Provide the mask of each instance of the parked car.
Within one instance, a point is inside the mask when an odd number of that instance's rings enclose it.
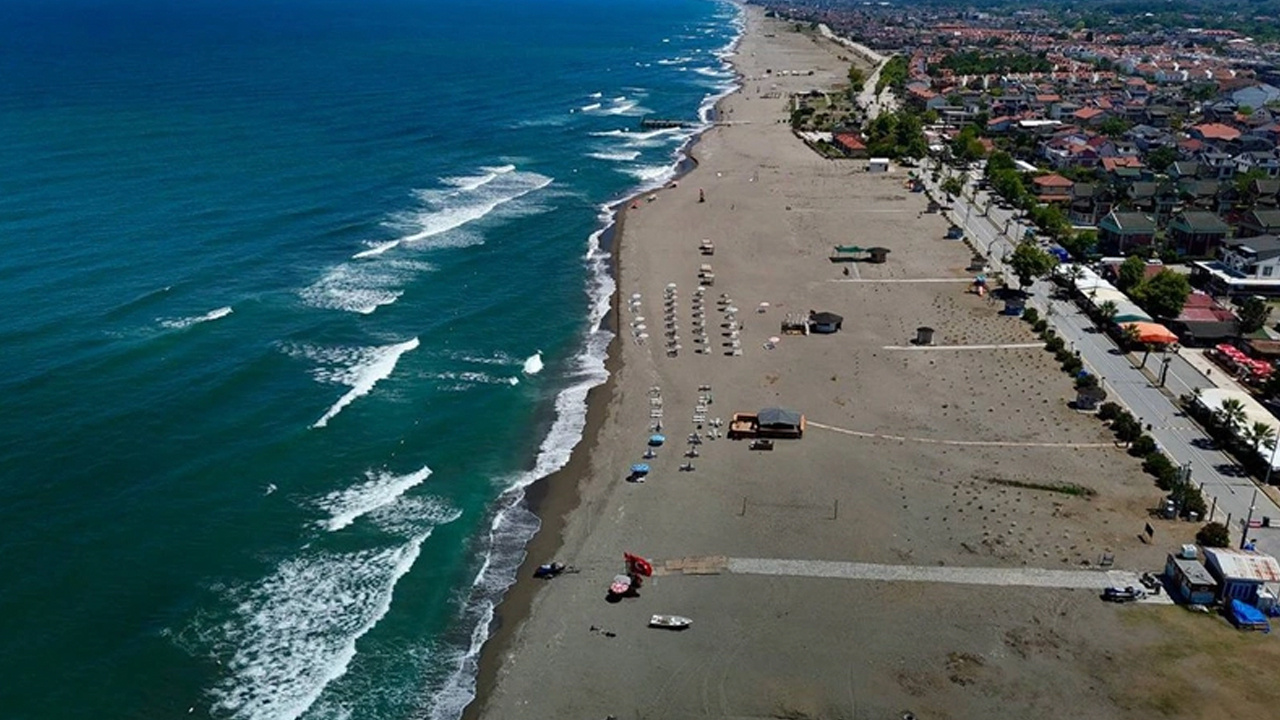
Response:
[[[1102,598],[1106,601],[1120,603],[1132,602],[1146,598],[1146,593],[1144,590],[1131,586],[1123,588],[1115,587],[1109,587],[1105,589]]]

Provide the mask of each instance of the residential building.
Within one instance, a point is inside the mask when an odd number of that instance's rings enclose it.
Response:
[[[1248,238],[1263,235],[1280,235],[1280,210],[1256,208],[1245,213],[1236,226],[1236,238]]]
[[[1214,213],[1200,210],[1185,210],[1174,215],[1168,226],[1168,243],[1178,254],[1196,257],[1211,257],[1230,232],[1230,227]]]
[[[1063,203],[1071,202],[1072,196],[1071,191],[1074,184],[1071,180],[1056,174],[1049,174],[1032,179],[1033,191],[1037,200],[1041,202],[1052,203],[1056,202]]]
[[[1280,296],[1280,237],[1273,235],[1261,235],[1253,237],[1227,241],[1221,249],[1219,261],[1197,261],[1192,264],[1192,283],[1212,294],[1233,296],[1244,295]]]
[[[1138,212],[1122,212],[1112,210],[1098,224],[1099,250],[1104,253],[1125,254],[1139,248],[1149,247],[1153,244],[1156,231],[1156,220],[1150,215]]]

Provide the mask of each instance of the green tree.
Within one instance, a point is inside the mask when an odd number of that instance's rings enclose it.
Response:
[[[1204,525],[1196,534],[1196,543],[1204,547],[1221,548],[1225,548],[1231,546],[1231,541],[1229,528],[1225,524],[1216,522],[1212,522]]]
[[[1103,121],[1099,127],[1099,131],[1104,135],[1114,138],[1122,136],[1129,128],[1129,123],[1119,117],[1112,116]]]
[[[1105,300],[1098,308],[1098,312],[1104,329],[1110,327],[1118,313],[1118,308],[1115,302],[1111,300]]]
[[[1241,438],[1247,443],[1256,454],[1261,454],[1263,446],[1270,448],[1276,444],[1276,430],[1270,425],[1261,421],[1256,421],[1242,430]]]
[[[1237,311],[1238,321],[1238,330],[1241,335],[1247,335],[1256,332],[1265,326],[1271,311],[1271,306],[1264,300],[1257,296],[1250,296],[1244,300]]]
[[[1217,418],[1224,428],[1228,429],[1233,435],[1238,433],[1239,429],[1243,424],[1246,418],[1245,409],[1242,401],[1235,398],[1226,398],[1216,412]]]
[[[1117,288],[1123,292],[1127,292],[1136,287],[1144,280],[1146,264],[1143,259],[1137,256],[1129,256],[1121,265],[1118,271]]]
[[[1153,170],[1157,172],[1165,172],[1177,159],[1177,153],[1174,148],[1162,146],[1148,153],[1146,157],[1146,164]]]
[[[851,84],[851,94],[856,95],[864,86],[867,79],[865,72],[861,68],[856,65],[851,65],[848,72],[848,77]]]
[[[1190,283],[1186,275],[1165,268],[1153,277],[1139,284],[1135,291],[1134,295],[1155,318],[1175,318],[1180,314],[1191,291]]]
[[[989,179],[995,172],[1003,170],[1016,170],[1016,165],[1013,159],[1008,153],[1001,151],[995,151],[991,155],[986,164],[985,173]]]
[[[1048,274],[1056,264],[1056,259],[1033,242],[1022,241],[1018,244],[1008,262],[1009,266],[1017,277],[1020,288],[1024,289],[1034,283],[1035,280]]]
[[[1097,230],[1082,230],[1082,231],[1067,233],[1059,238],[1059,242],[1075,259],[1084,259],[1094,252],[1097,244]]]
[[[949,177],[941,185],[942,190],[949,195],[956,196],[960,195],[964,188],[963,181],[958,177]]]

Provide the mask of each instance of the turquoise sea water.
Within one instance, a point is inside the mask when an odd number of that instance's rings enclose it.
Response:
[[[643,114],[696,119],[733,80],[719,56],[738,33],[735,8],[716,0],[473,2],[453,0],[0,0],[0,300],[0,707],[5,718],[454,718],[471,695],[475,653],[536,521],[519,506],[519,488],[562,465],[581,432],[586,389],[603,380],[608,257],[596,246],[607,202],[667,178],[690,131],[638,132]]]

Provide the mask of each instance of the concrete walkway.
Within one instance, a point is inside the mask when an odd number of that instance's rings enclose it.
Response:
[[[1115,444],[1110,442],[1092,443],[1069,443],[975,440],[955,440],[900,436],[846,429],[808,420],[805,426],[857,437],[905,442],[911,442],[955,446],[986,447],[1066,448],[1070,449],[1093,448],[1115,448]]]
[[[1116,570],[1065,570],[1034,568],[999,568],[895,565],[831,561],[744,558],[728,558],[727,571],[736,574],[744,574],[894,582],[922,582],[1009,587],[1029,587],[1102,590],[1108,587],[1140,587],[1139,575],[1135,572]]]
[[[1013,349],[1042,349],[1046,346],[1043,342],[1035,343],[987,344],[963,345],[922,345],[900,346],[882,346],[886,350],[990,350]]]

